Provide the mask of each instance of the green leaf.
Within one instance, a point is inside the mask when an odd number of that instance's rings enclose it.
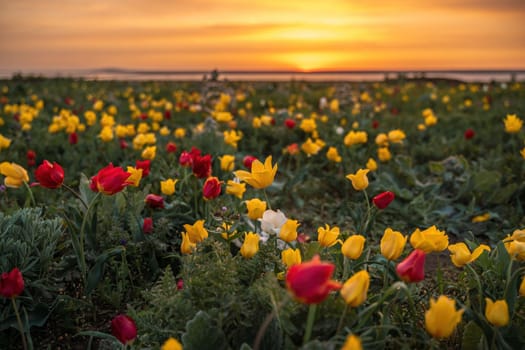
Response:
[[[445,168],[442,162],[430,161],[428,164],[429,169],[432,174],[438,175],[442,174],[445,170]]]
[[[201,310],[195,316],[195,317],[186,324],[186,333],[182,336],[182,340],[185,350],[218,350],[227,348],[226,337],[224,333],[207,313]]]
[[[102,278],[103,277],[105,264],[108,259],[113,256],[121,254],[125,248],[119,246],[106,251],[97,257],[95,264],[90,270],[88,274],[86,288],[86,294],[90,295],[96,287]]]
[[[474,184],[474,191],[483,193],[490,192],[491,193],[499,189],[499,184],[501,180],[501,173],[497,171],[481,171],[474,174],[473,178]]]
[[[461,345],[461,349],[468,350],[476,350],[480,348],[480,344],[483,337],[483,333],[481,328],[473,321],[470,321],[465,327],[463,333],[462,341]]]
[[[516,183],[512,183],[494,192],[489,201],[492,203],[498,204],[502,204],[508,202],[508,200],[515,194],[519,187],[520,186]]]

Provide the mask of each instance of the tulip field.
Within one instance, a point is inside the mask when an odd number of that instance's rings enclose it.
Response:
[[[122,81],[90,81],[79,79],[34,79],[20,77],[0,81],[0,349],[525,349],[525,128],[525,84],[518,82],[465,83],[451,80],[396,79],[379,82],[340,82]]]

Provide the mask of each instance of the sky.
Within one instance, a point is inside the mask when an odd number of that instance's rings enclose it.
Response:
[[[295,70],[304,71],[327,70],[414,70],[437,69],[525,69],[525,0],[280,0],[220,0],[126,0],[37,0],[0,0],[0,70],[25,72],[34,71],[109,68],[156,70]]]

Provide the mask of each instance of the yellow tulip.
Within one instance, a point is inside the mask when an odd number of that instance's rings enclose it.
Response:
[[[311,118],[307,118],[309,119],[303,119],[300,124],[300,129],[304,131],[306,133],[311,133],[317,129],[317,126],[315,120]]]
[[[484,222],[490,219],[490,213],[484,213],[486,214],[479,215],[472,218],[471,221],[473,223],[479,223]]]
[[[111,126],[106,126],[104,127],[103,127],[98,136],[102,141],[107,142],[111,141],[114,137],[113,130]]]
[[[295,220],[287,219],[287,220],[281,227],[281,229],[279,233],[279,238],[284,241],[289,243],[290,242],[294,241],[297,237],[297,229],[300,224],[299,224],[297,220]]]
[[[504,119],[505,131],[508,133],[517,133],[521,130],[523,123],[523,121],[514,114],[507,114],[505,121]]]
[[[368,134],[364,131],[355,131],[351,130],[350,132],[346,134],[343,141],[345,145],[346,146],[351,146],[357,144],[362,144],[366,143],[368,139]]]
[[[245,238],[244,242],[241,247],[240,251],[241,255],[245,258],[251,258],[258,252],[259,248],[259,242],[260,238],[258,234],[250,232],[245,234]]]
[[[485,312],[485,316],[489,322],[493,325],[497,327],[501,327],[506,326],[509,322],[509,315],[508,306],[506,300],[499,300],[493,301],[489,298],[485,298],[486,304]]]
[[[456,310],[455,304],[455,300],[442,295],[436,300],[432,298],[430,300],[430,308],[425,313],[425,324],[427,332],[433,337],[438,339],[447,338],[452,334],[458,323],[460,323],[464,309]]]
[[[160,182],[161,192],[165,195],[171,195],[175,193],[175,186],[178,181],[179,180],[173,179],[168,179]]]
[[[223,132],[224,140],[225,144],[230,145],[235,148],[237,148],[238,144],[238,143],[242,138],[242,133],[234,130],[229,130],[231,131],[225,131]]]
[[[155,158],[156,154],[156,146],[149,146],[144,149],[141,155],[142,158],[145,159],[152,160]]]
[[[304,142],[301,146],[301,150],[307,154],[309,156],[317,154],[320,150],[321,148],[319,145],[314,142],[313,142],[311,138],[308,138],[306,142]]]
[[[240,199],[242,199],[243,195],[246,190],[246,184],[244,183],[240,183],[230,180],[227,181],[226,192],[228,194],[233,195]]]
[[[382,162],[388,162],[392,157],[391,153],[388,147],[379,147],[377,151],[378,159]]]
[[[258,160],[254,160],[251,167],[251,172],[240,170],[236,171],[235,174],[240,180],[245,182],[257,189],[261,189],[265,188],[269,186],[273,183],[277,170],[277,164],[272,166],[272,156],[268,156],[266,159],[264,164]]]
[[[353,334],[352,334],[348,336],[347,337],[341,349],[342,350],[363,350],[362,346],[361,341],[359,337]]]
[[[513,241],[506,243],[505,242],[505,247],[510,256],[515,259],[519,261],[525,261],[525,242],[521,242],[518,240],[513,240]]]
[[[346,239],[341,248],[342,254],[349,259],[354,259],[352,260],[358,259],[361,255],[363,251],[366,238],[361,235],[352,235]]]
[[[250,219],[255,220],[262,218],[263,214],[266,210],[267,205],[265,201],[261,201],[260,199],[256,198],[253,199],[245,201],[247,208],[248,212],[247,214]]]
[[[227,154],[220,157],[219,156],[220,162],[220,166],[222,171],[228,172],[232,171],[234,169],[235,161],[235,156]]]
[[[519,292],[520,296],[525,297],[525,275],[522,279],[522,281],[520,285]]]
[[[190,240],[189,233],[181,233],[182,236],[181,251],[182,254],[191,254],[196,247],[196,243],[195,243]]]
[[[326,154],[327,159],[333,162],[339,163],[342,162],[342,157],[340,156],[336,147],[329,147],[329,148]]]
[[[143,173],[143,169],[137,168],[130,166],[127,167],[127,172],[131,174],[126,181],[131,182],[130,186],[137,187],[138,187],[142,178]]]
[[[0,134],[0,150],[5,149],[6,149],[10,146],[11,142],[11,139],[9,139]]]
[[[376,171],[378,167],[377,164],[377,163],[373,158],[369,158],[366,164],[366,168],[370,170],[371,171]]]
[[[482,244],[480,245],[471,253],[469,249],[465,243],[461,242],[460,243],[449,245],[448,249],[451,253],[451,259],[453,263],[456,267],[461,267],[476,260],[485,250],[490,251],[491,250],[489,246]]]
[[[383,133],[379,133],[376,137],[375,139],[375,143],[379,146],[381,147],[385,147],[388,146],[389,138],[387,134]]]
[[[367,294],[370,283],[370,278],[369,273],[365,270],[361,270],[355,274],[344,283],[340,291],[341,295],[347,304],[352,307],[356,307],[364,303],[367,297]]]
[[[181,139],[185,137],[186,135],[186,130],[183,128],[178,128],[174,130],[174,135],[177,139]]]
[[[289,248],[282,251],[281,256],[282,261],[287,268],[288,268],[296,264],[300,264],[302,260],[301,258],[301,254],[299,249],[295,249]]]
[[[395,231],[388,227],[385,231],[380,243],[381,254],[388,260],[396,260],[402,253],[406,243],[408,236],[403,236],[401,232]]]
[[[16,163],[2,162],[0,165],[0,174],[5,176],[4,182],[5,186],[13,188],[18,188],[23,185],[24,182],[29,182],[29,178],[26,170],[22,167]]]
[[[406,134],[401,130],[399,129],[395,129],[397,130],[391,130],[388,134],[388,141],[394,143],[402,143],[405,138],[406,138]]]
[[[208,232],[204,227],[204,220],[197,220],[193,225],[187,224],[183,225],[189,238],[192,243],[198,243],[202,241],[208,237]]]
[[[448,237],[444,231],[439,231],[435,225],[422,231],[417,229],[413,232],[410,238],[410,242],[412,246],[416,249],[422,250],[426,253],[434,252],[438,252],[442,251],[446,249],[448,245]]]
[[[525,147],[521,149],[520,153],[523,159],[525,159]]]
[[[183,350],[183,348],[181,344],[178,340],[175,339],[170,337],[170,338],[166,340],[163,344],[161,348],[161,350]]]
[[[367,174],[370,170],[368,169],[360,169],[354,174],[350,174],[345,177],[350,180],[352,183],[353,188],[358,191],[360,191],[364,190],[368,187],[369,183],[368,181]]]
[[[339,242],[338,237],[340,233],[340,229],[336,226],[332,228],[327,224],[326,223],[325,228],[321,227],[318,228],[318,240],[321,246],[326,247],[330,247],[334,245]]]

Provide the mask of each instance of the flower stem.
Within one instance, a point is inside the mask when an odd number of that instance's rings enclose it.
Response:
[[[33,207],[36,207],[36,202],[31,189],[29,185],[25,180],[23,183],[27,190]]]
[[[100,195],[99,191],[90,203],[84,215],[80,231],[79,238],[79,259],[82,277],[84,282],[86,282],[87,276],[87,268],[86,263],[84,243],[85,239],[85,228],[88,216],[89,216],[90,212],[95,205],[96,202]]]
[[[63,187],[70,192],[76,197],[77,197],[86,209],[88,208],[88,206],[83,199],[79,193],[74,190],[74,189],[67,185],[63,183],[62,186]]]
[[[348,310],[348,304],[345,304],[345,306],[340,318],[337,328],[336,333],[337,334],[341,331],[344,321],[345,318]]]
[[[26,350],[28,349],[27,346],[24,330],[24,329],[20,316],[17,305],[15,299],[14,295],[13,297],[11,297],[12,304],[14,309],[17,320],[18,325],[20,333],[22,340],[23,345],[23,349]]]
[[[312,304],[309,306],[309,310],[308,312],[306,328],[303,340],[303,345],[305,345],[310,339],[312,332],[315,316],[317,305],[318,304]]]
[[[263,189],[264,196],[267,204],[267,207],[270,211],[271,210],[271,206],[268,195],[267,194],[266,189]]]

